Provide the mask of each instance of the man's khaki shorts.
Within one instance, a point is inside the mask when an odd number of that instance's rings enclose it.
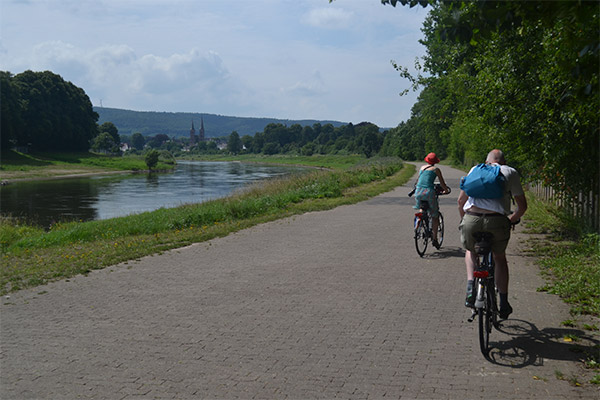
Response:
[[[510,238],[511,224],[509,218],[501,215],[483,216],[477,216],[465,214],[460,224],[459,228],[461,231],[461,241],[464,248],[473,252],[475,251],[474,245],[476,241],[472,233],[483,231],[493,233],[492,251],[495,253],[504,253],[507,247]]]

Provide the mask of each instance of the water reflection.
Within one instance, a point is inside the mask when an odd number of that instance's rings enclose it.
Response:
[[[15,183],[0,188],[0,211],[4,214],[23,217],[33,223],[46,226],[59,221],[104,219],[190,203],[197,203],[227,196],[237,189],[250,182],[275,176],[305,171],[297,167],[256,165],[252,164],[213,162],[190,162],[180,161],[173,173],[158,173],[134,175],[122,175],[110,177],[94,177]]]

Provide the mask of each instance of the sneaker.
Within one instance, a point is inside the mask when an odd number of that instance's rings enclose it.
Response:
[[[439,250],[441,246],[440,245],[438,241],[436,240],[438,239],[432,239],[432,244],[435,248]]]
[[[502,319],[507,319],[508,317],[513,311],[512,306],[511,308],[510,304],[506,304],[506,305],[500,308],[499,313],[499,317]]]

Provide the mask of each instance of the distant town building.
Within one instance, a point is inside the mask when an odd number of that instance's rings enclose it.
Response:
[[[190,146],[192,146],[200,142],[205,141],[205,131],[203,122],[203,118],[201,116],[201,126],[198,132],[198,135],[196,135],[196,131],[195,129],[193,119],[192,122],[192,126],[190,132]]]

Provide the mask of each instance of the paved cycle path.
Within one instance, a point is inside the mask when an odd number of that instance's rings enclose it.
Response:
[[[478,348],[477,325],[466,321],[469,313],[464,306],[465,271],[457,227],[459,220],[456,204],[460,171],[441,167],[454,192],[440,200],[446,223],[446,236],[442,250],[428,249],[424,259],[417,256],[412,236],[413,200],[407,197],[408,185],[361,203],[322,212],[315,212],[257,226],[225,237],[32,289],[20,291],[2,299],[0,322],[0,398],[5,399],[318,399],[543,398],[599,398],[598,386],[588,384],[578,387],[556,377],[561,374],[567,379],[581,374],[581,354],[570,351],[573,345],[562,340],[567,333],[588,339],[591,334],[559,324],[569,318],[568,308],[555,296],[535,291],[543,282],[531,261],[521,256],[519,245],[527,236],[516,234],[509,250],[512,271],[510,300],[516,312],[503,325],[503,333],[493,332],[493,362],[484,359]]]

